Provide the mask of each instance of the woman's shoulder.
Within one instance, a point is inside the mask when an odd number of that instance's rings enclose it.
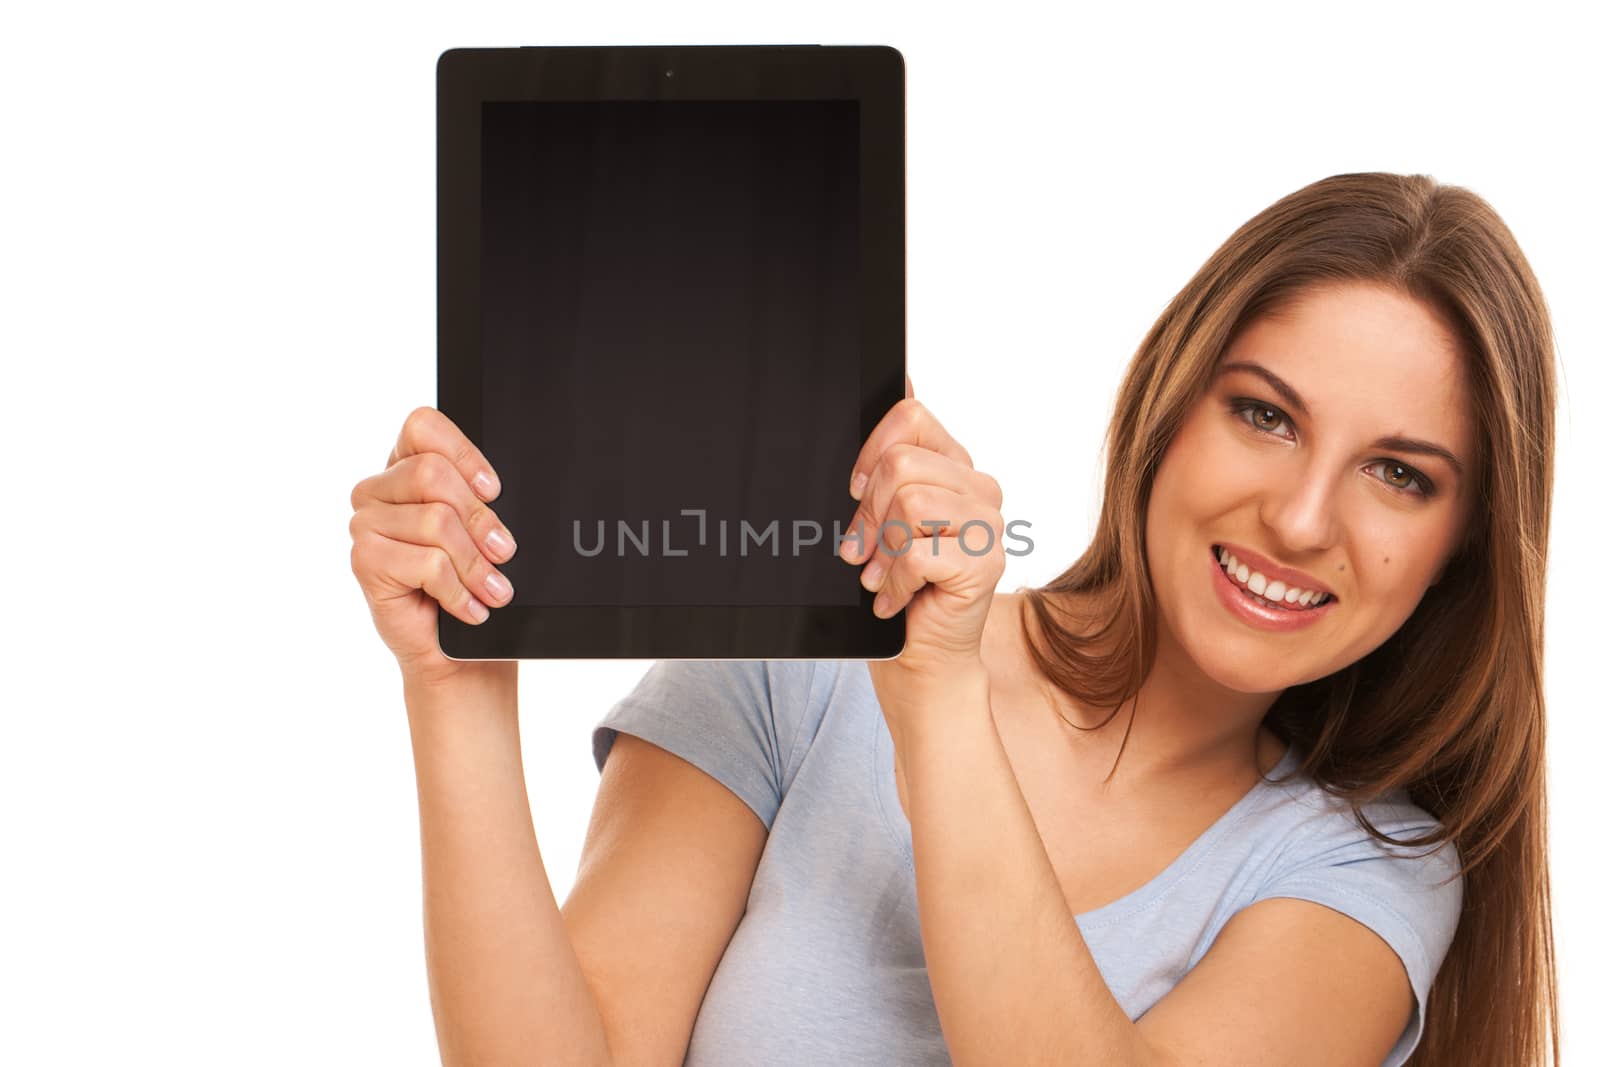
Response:
[[[1360,826],[1356,803],[1341,791],[1317,781],[1304,770],[1304,750],[1298,744],[1290,743],[1280,747],[1281,755],[1276,766],[1263,778],[1261,785],[1265,799],[1260,809],[1264,816],[1297,825],[1304,829],[1323,828],[1331,830],[1349,825]],[[1414,801],[1406,789],[1397,786],[1359,805],[1359,810],[1375,827],[1418,833],[1430,832],[1441,824],[1438,820]]]
[[[1250,814],[1248,831],[1258,863],[1252,900],[1284,895],[1329,904],[1376,926],[1381,914],[1384,928],[1400,938],[1414,938],[1420,953],[1434,967],[1453,935],[1463,901],[1460,858],[1454,843],[1441,834],[1441,821],[1414,802],[1404,789],[1394,789],[1358,806],[1352,799],[1311,779],[1302,771],[1300,750],[1293,745],[1261,789],[1261,799]]]
[[[1244,866],[1249,871],[1235,910],[1274,897],[1314,902],[1350,917],[1380,936],[1402,960],[1415,997],[1412,1019],[1396,1050],[1401,1060],[1417,1045],[1427,996],[1459,925],[1464,896],[1458,849],[1440,833],[1441,821],[1417,804],[1404,789],[1394,789],[1359,805],[1338,791],[1315,781],[1303,771],[1300,751],[1292,744],[1277,768],[1257,789],[1259,798],[1248,819],[1251,854]]]

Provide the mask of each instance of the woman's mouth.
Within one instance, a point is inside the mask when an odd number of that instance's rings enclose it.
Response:
[[[1229,557],[1221,546],[1211,545],[1213,583],[1224,604],[1235,616],[1256,627],[1276,631],[1295,630],[1309,625],[1327,613],[1339,601],[1330,593],[1314,593],[1285,587],[1283,581],[1267,583],[1262,576],[1252,574],[1241,564]],[[1251,580],[1262,589],[1259,593],[1250,587]]]

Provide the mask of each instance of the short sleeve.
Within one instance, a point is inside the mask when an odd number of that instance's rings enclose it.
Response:
[[[1453,844],[1386,846],[1367,833],[1348,810],[1328,809],[1301,827],[1293,847],[1283,856],[1254,899],[1289,897],[1321,904],[1357,920],[1382,937],[1402,960],[1415,997],[1410,1022],[1384,1063],[1384,1067],[1403,1064],[1420,1041],[1429,991],[1456,931],[1462,905],[1462,886],[1458,854]],[[1412,841],[1438,828],[1437,821],[1402,797],[1363,808],[1375,828],[1401,841]]]
[[[633,689],[604,715],[591,735],[596,768],[602,770],[618,732],[632,734],[682,758],[716,779],[745,802],[770,830],[798,758],[795,750],[809,726],[816,731],[810,704],[811,681],[817,665],[810,661],[663,660],[653,664]]]

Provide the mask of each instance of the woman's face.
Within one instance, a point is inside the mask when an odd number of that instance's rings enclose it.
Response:
[[[1224,687],[1241,692],[1268,693],[1330,675],[1377,648],[1404,623],[1459,544],[1471,515],[1472,425],[1465,370],[1446,323],[1424,305],[1387,287],[1348,283],[1315,288],[1273,316],[1252,322],[1224,352],[1210,387],[1192,409],[1162,459],[1153,484],[1147,517],[1147,552],[1162,625],[1198,668]],[[1219,544],[1242,556],[1264,598],[1307,587],[1333,593],[1330,603],[1302,614],[1263,604],[1229,577],[1212,550]]]

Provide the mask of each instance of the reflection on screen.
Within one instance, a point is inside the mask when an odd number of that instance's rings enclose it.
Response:
[[[835,558],[836,540],[856,507],[846,490],[860,445],[859,111],[857,101],[485,102],[482,111],[482,275],[483,449],[503,477],[504,492],[493,505],[518,541],[517,555],[503,567],[522,605],[850,605],[859,602],[858,570]]]

